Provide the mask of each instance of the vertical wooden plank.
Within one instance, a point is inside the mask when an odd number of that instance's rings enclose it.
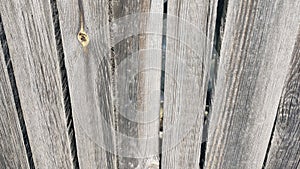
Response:
[[[112,6],[112,12],[111,35],[113,42],[114,52],[114,56],[116,64],[116,70],[114,75],[116,91],[115,93],[116,101],[116,108],[118,116],[118,122],[117,127],[118,133],[117,142],[118,160],[119,168],[123,169],[136,168],[159,168],[159,119],[160,97],[160,85],[162,52],[162,48],[163,2],[160,0],[148,0],[136,1],[127,0],[123,1],[113,1]]]
[[[213,39],[215,22],[216,1],[199,1],[193,0],[189,1],[179,0],[168,0],[167,31],[167,40],[165,72],[164,103],[164,107],[162,149],[162,169],[169,169],[194,168],[199,168],[203,123],[205,108],[206,93],[208,84],[208,75],[210,67],[210,61],[212,54]]]
[[[62,88],[60,77],[58,56],[56,50],[56,45],[54,35],[54,28],[52,22],[50,2],[48,1],[31,0],[27,1],[11,0],[13,1],[2,1],[0,4],[1,13],[5,30],[15,77],[17,86],[19,93],[20,103],[24,114],[24,118],[28,133],[29,141],[31,145],[34,163],[36,168],[71,168],[72,164],[70,156],[70,149],[67,134],[67,128],[63,104]]]
[[[0,156],[0,168],[20,168],[24,169],[29,168],[29,166],[25,148],[24,144],[21,130],[18,118],[18,113],[16,109],[8,74],[7,67],[5,63],[2,49],[0,46],[0,125]],[[3,33],[0,27],[0,36]]]
[[[266,160],[265,168],[271,169],[290,168],[295,168],[295,169],[300,167],[300,120],[300,31],[298,31],[297,41],[294,47],[292,58],[288,75],[285,83],[283,92],[281,96],[281,99],[277,113],[274,134],[272,140],[270,149],[268,153],[267,162]]]
[[[118,131],[120,136],[117,137],[119,161],[119,168],[159,168],[159,119],[160,97],[160,87],[162,44],[163,2],[159,0],[149,1],[114,1],[112,4],[113,19],[112,26],[112,38],[114,42],[114,55],[116,62],[116,71],[115,75],[116,91],[116,98],[118,118]]]
[[[62,34],[62,39],[65,56],[65,62],[67,71],[71,102],[74,120],[74,126],[76,135],[78,156],[80,168],[92,169],[97,168],[116,168],[116,161],[114,157],[114,139],[113,135],[114,125],[114,121],[112,105],[112,97],[111,72],[112,66],[110,63],[110,46],[108,17],[109,11],[109,1],[105,0],[90,1],[80,0],[65,0],[61,1],[57,1],[57,5],[59,13],[60,22],[60,26]],[[81,28],[87,34],[89,43],[83,43],[81,44],[77,36]]]
[[[228,6],[225,30],[220,57],[220,63],[216,85],[215,94],[212,106],[212,112],[210,118],[206,159],[206,168],[261,168],[263,163],[275,118],[280,96],[291,59],[292,51],[299,24],[299,8],[300,2],[291,0],[282,0],[270,1],[260,0],[256,1],[252,0],[246,1],[234,0],[230,0]]]

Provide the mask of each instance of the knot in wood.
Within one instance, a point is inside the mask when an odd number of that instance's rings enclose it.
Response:
[[[86,47],[89,43],[89,38],[86,32],[82,31],[81,30],[78,34],[78,39],[80,43],[81,43],[83,47]]]

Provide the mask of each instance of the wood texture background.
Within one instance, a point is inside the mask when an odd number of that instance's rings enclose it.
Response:
[[[118,119],[117,129],[119,134],[124,135],[121,137],[117,137],[118,151],[119,158],[118,160],[119,168],[125,169],[130,168],[151,168],[155,169],[159,167],[159,119],[160,97],[160,85],[162,53],[161,47],[162,43],[163,15],[162,17],[163,7],[163,2],[159,0],[155,0],[151,1],[147,0],[137,1],[126,0],[124,1],[113,1],[112,6],[112,22],[111,27],[112,33],[111,35],[113,43],[113,53],[116,66],[114,75],[115,87],[116,108]],[[145,13],[160,13],[160,15],[150,15]],[[156,34],[148,34],[153,31]],[[136,31],[130,31],[131,29]]]
[[[2,1],[0,4],[1,14],[9,48],[13,68],[17,86],[19,93],[20,101],[28,133],[29,141],[31,145],[33,159],[36,168],[71,168],[72,164],[70,156],[71,152],[68,141],[67,134],[67,127],[63,105],[63,99],[59,69],[59,62],[56,47],[50,2],[34,0],[25,2],[26,1],[11,0],[13,1]]]
[[[18,118],[18,113],[16,109],[9,77],[7,69],[7,65],[5,62],[2,47],[0,49],[0,75],[1,73],[0,79],[1,83],[0,84],[0,101],[1,99],[0,106],[0,124],[1,122],[0,129],[0,168],[29,168],[29,164],[28,164],[26,152],[22,134],[21,129]],[[0,28],[0,34],[2,34],[2,30]]]
[[[298,37],[293,50],[292,59],[290,63],[290,67],[288,75],[286,79],[283,92],[281,95],[281,100],[278,108],[275,126],[274,134],[272,140],[270,149],[268,155],[267,162],[264,167],[269,169],[290,168],[300,168],[300,128],[299,130],[300,122],[300,102],[299,98],[300,96],[300,31],[298,31]]]
[[[109,4],[107,0],[92,1],[78,0],[80,1],[66,0],[64,1],[57,1],[57,5],[59,13],[60,26],[62,34],[62,41],[64,50],[66,67],[70,91],[70,97],[77,143],[77,148],[79,164],[79,168],[116,168],[116,159],[114,155],[114,140],[112,131],[114,128],[114,117],[112,103],[112,91],[111,76],[109,27],[108,23],[109,19]],[[89,37],[89,44],[85,47],[82,46],[77,37],[81,24],[80,16],[83,16],[84,22],[84,29]]]
[[[284,83],[292,56],[292,53],[299,24],[299,1],[245,1],[231,0],[228,5],[225,30],[220,57],[221,59],[216,83],[215,94],[212,105],[212,111],[209,122],[208,141],[208,147],[205,163],[205,168],[261,168],[266,153],[280,98]]]
[[[300,88],[300,63],[299,46],[300,0],[225,0],[168,0],[165,6],[168,15],[163,17],[164,0],[59,0],[5,0],[0,3],[0,102],[0,168],[35,168],[134,169],[191,169],[203,167],[199,158],[205,162],[204,168],[273,168],[299,168],[300,160],[299,108]],[[205,110],[210,72],[214,73],[212,106],[207,119],[205,115]],[[86,32],[89,43],[82,44],[77,37],[80,31]],[[163,113],[159,114],[161,99],[163,99]],[[220,56],[216,56],[213,45],[217,45],[216,51],[220,51]],[[203,125],[206,118],[208,121],[208,131]],[[166,61],[162,56],[166,52]],[[164,97],[160,97],[163,89]],[[207,141],[207,148],[203,143]],[[165,79],[161,78],[163,72]]]
[[[167,30],[166,47],[165,82],[164,99],[164,107],[162,149],[162,168],[166,169],[195,168],[199,168],[200,153],[202,138],[203,122],[204,118],[206,93],[208,84],[208,75],[210,67],[210,62],[212,54],[214,32],[215,20],[213,19],[216,8],[216,1],[199,1],[193,0],[189,1],[175,0],[168,0]]]

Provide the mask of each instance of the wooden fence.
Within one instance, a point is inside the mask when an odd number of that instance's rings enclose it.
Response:
[[[300,161],[300,0],[294,0],[109,0],[1,0],[0,5],[0,131],[0,168],[32,168],[131,169],[192,169],[196,168],[237,169],[300,169]]]

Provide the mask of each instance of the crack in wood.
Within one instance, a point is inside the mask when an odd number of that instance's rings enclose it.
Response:
[[[80,20],[80,29],[78,35],[78,39],[81,44],[84,48],[86,50],[87,45],[88,47],[89,41],[89,37],[87,33],[85,32],[84,28],[85,24],[84,17],[84,13],[83,4],[82,0],[78,0],[79,7],[80,17],[79,22]]]
[[[73,166],[74,169],[79,169],[79,164],[77,152],[76,138],[73,120],[71,103],[68,80],[68,77],[65,65],[65,57],[62,42],[61,32],[59,20],[59,14],[58,12],[56,0],[51,0],[51,4],[53,21],[54,28],[55,33],[56,47],[59,58],[60,70],[62,84],[63,94],[64,112],[65,110],[67,124],[68,134],[69,139]]]

